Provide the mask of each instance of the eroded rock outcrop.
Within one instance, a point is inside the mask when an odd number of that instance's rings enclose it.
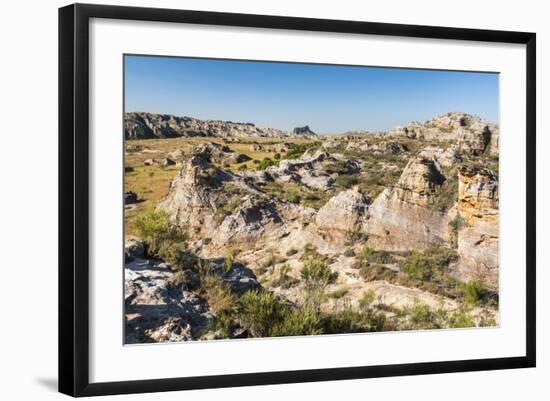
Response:
[[[174,273],[165,263],[152,261],[148,259],[136,259],[126,264],[125,273],[125,343],[166,342],[196,340],[209,324],[213,316],[205,302],[192,293],[172,284]]]
[[[325,238],[334,241],[344,242],[351,233],[361,231],[368,218],[368,210],[370,199],[357,186],[353,189],[342,191],[328,201],[318,212],[315,218],[316,226],[325,233]]]
[[[435,117],[423,123],[418,122],[414,122],[404,127],[398,127],[391,131],[391,135],[406,136],[407,138],[428,140],[451,141],[456,143],[460,152],[475,155],[486,154],[498,154],[499,132],[498,125],[495,124],[476,116],[464,113],[452,112],[444,115]]]
[[[444,213],[430,206],[432,191],[443,185],[446,179],[437,161],[432,158],[418,156],[409,161],[395,187],[385,189],[374,201],[369,210],[370,218],[367,224],[367,230],[369,234],[369,240],[376,248],[398,251],[416,249],[422,250],[426,248],[443,244],[446,240],[447,217]]]
[[[491,171],[485,168],[475,167],[463,167],[459,171],[457,212],[465,222],[458,232],[458,251],[460,259],[453,267],[456,276],[463,280],[479,280],[494,288],[498,288],[499,252],[499,186],[497,176]]]

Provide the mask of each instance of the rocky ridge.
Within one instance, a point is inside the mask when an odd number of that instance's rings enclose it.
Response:
[[[215,120],[202,120],[190,117],[180,117],[172,115],[141,112],[128,112],[124,114],[124,133],[125,139],[146,139],[190,137],[246,138],[264,137],[273,138],[299,137],[308,138],[317,136],[308,126],[296,128],[290,132],[272,128],[264,128],[258,127],[252,123],[242,123],[229,121]]]

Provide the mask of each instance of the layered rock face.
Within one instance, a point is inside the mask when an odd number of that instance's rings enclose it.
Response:
[[[217,207],[223,200],[216,190],[222,188],[224,183],[232,180],[232,175],[213,166],[210,162],[208,150],[204,148],[188,160],[183,166],[181,170],[171,183],[167,196],[157,207],[157,209],[166,210],[169,214],[170,218],[191,228],[200,227],[211,219],[216,211]]]
[[[414,249],[420,250],[443,244],[446,240],[447,222],[446,215],[430,206],[431,191],[443,184],[446,180],[439,165],[435,159],[422,156],[418,156],[408,162],[397,184],[392,188],[386,188],[375,200],[369,210],[370,218],[367,224],[367,230],[369,234],[369,242],[373,243],[377,248],[395,251],[402,251]]]
[[[391,134],[405,136],[413,139],[436,140],[455,141],[458,150],[469,154],[478,155],[485,153],[492,154],[498,154],[499,130],[497,125],[473,115],[463,113],[453,112],[445,115],[432,118],[424,123],[414,122],[404,127],[399,127],[391,131]]]
[[[455,273],[461,280],[479,280],[494,288],[498,288],[499,248],[499,189],[498,178],[490,171],[484,168],[466,167],[459,170],[459,186],[457,212],[465,221],[466,226],[458,231],[458,252],[460,256],[459,262],[453,268]]]
[[[315,223],[318,228],[326,233],[325,237],[337,241],[343,242],[350,232],[361,231],[368,219],[368,211],[370,200],[367,195],[361,192],[357,186],[356,188],[340,192],[329,200],[318,212],[315,218]]]
[[[201,120],[190,117],[180,117],[172,115],[150,113],[134,112],[129,112],[124,114],[124,131],[125,139],[146,139],[165,138],[188,137],[219,137],[223,138],[234,137],[238,138],[255,137],[269,137],[278,138],[298,136],[307,138],[316,136],[308,127],[296,128],[293,132],[288,132],[272,128],[261,128],[251,123],[241,123],[229,121],[213,120]]]

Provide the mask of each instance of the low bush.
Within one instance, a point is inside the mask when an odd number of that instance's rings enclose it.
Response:
[[[362,266],[359,271],[360,276],[367,281],[384,280],[391,283],[395,282],[398,275],[398,273],[388,268],[383,265],[377,264],[369,264],[371,265]]]
[[[365,244],[361,250],[358,256],[360,261],[364,263],[375,263],[382,264],[393,263],[395,260],[393,256],[388,252],[383,250],[381,251],[375,250],[366,244]]]
[[[286,256],[292,256],[298,253],[298,250],[294,248],[290,248],[288,251],[287,249]]]
[[[464,294],[464,300],[467,304],[472,306],[481,303],[488,298],[489,291],[486,286],[482,283],[474,280],[463,284],[462,287]]]
[[[276,278],[272,282],[273,287],[280,287],[284,289],[288,289],[299,282],[293,277],[289,275],[290,270],[290,266],[288,264],[284,264],[278,268],[276,274]]]
[[[169,221],[167,215],[164,211],[152,211],[145,212],[137,216],[135,220],[135,225],[140,235],[145,241],[148,253],[153,256],[158,256],[170,264],[180,264],[182,255],[185,251],[187,246],[186,242],[187,238],[185,231],[175,224]]]
[[[306,261],[300,272],[302,280],[306,289],[306,290],[323,289],[329,285],[335,283],[338,277],[338,272],[333,272],[325,262],[317,259],[311,259]]]
[[[430,195],[430,203],[433,208],[442,212],[443,212],[451,208],[458,200],[458,179],[456,174],[449,177],[444,184],[440,186],[433,189]]]
[[[360,179],[358,174],[352,174],[348,175],[338,175],[336,178],[336,184],[341,187],[347,189],[359,184],[360,183]]]
[[[210,307],[218,316],[223,315],[229,315],[236,311],[237,305],[237,301],[234,295],[233,295],[229,286],[218,278],[213,276],[206,276],[201,281],[201,288],[203,292],[202,294]]]
[[[453,232],[458,232],[462,229],[468,226],[465,220],[461,215],[457,213],[457,214],[453,219],[448,222],[449,226]]]
[[[239,300],[240,307],[239,312],[239,318],[243,326],[249,329],[253,336],[258,337],[263,337],[270,336],[272,332],[272,327],[284,320],[289,311],[287,306],[279,301],[275,295],[268,291],[259,291],[256,290],[245,293]]]
[[[349,291],[349,288],[345,287],[342,287],[342,288],[332,291],[329,295],[330,298],[335,299],[340,299],[347,295]]]
[[[257,170],[264,170],[269,167],[272,166],[276,166],[280,163],[279,162],[278,160],[273,160],[270,158],[264,158],[264,159],[260,161],[257,167]]]
[[[319,142],[311,142],[313,143],[293,144],[291,146],[283,156],[283,159],[297,159],[301,157],[308,149],[316,149],[320,147],[321,143]]]
[[[443,247],[433,248],[427,250],[423,253],[418,251],[412,251],[400,264],[401,269],[410,279],[422,281],[429,281],[435,276],[442,277],[445,273],[445,269],[450,263],[455,261],[458,259],[458,255],[454,249]]]

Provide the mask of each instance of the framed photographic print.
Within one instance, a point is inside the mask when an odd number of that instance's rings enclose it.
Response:
[[[82,396],[533,367],[535,363],[535,33],[530,33],[224,13],[77,4],[59,9],[59,390],[65,394]]]

